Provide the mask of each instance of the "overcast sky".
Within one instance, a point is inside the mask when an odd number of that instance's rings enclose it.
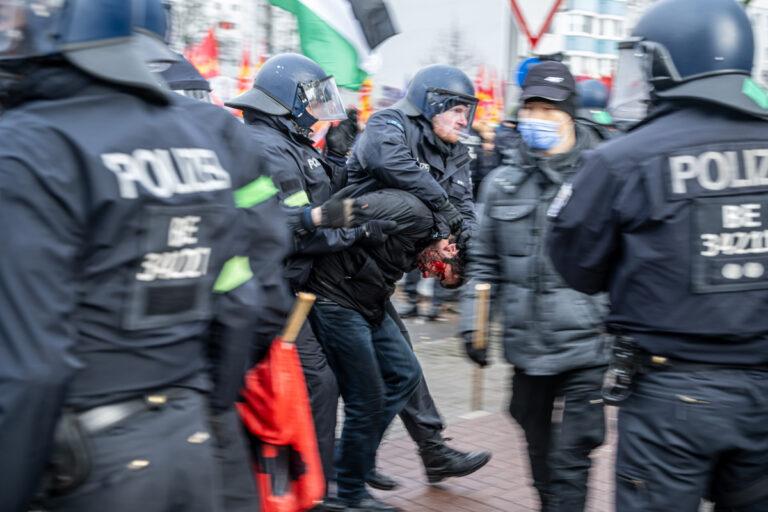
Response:
[[[469,51],[477,57],[480,62],[493,66],[500,72],[505,69],[508,50],[508,39],[511,10],[509,0],[386,0],[400,33],[386,41],[377,49],[382,58],[382,66],[374,78],[374,83],[402,87],[408,78],[419,68],[424,65],[443,35],[447,33],[453,24],[462,31]],[[552,0],[521,0],[520,4],[537,29],[543,19],[548,6],[552,4]]]

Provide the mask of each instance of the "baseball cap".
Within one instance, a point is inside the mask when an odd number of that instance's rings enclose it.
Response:
[[[562,102],[576,94],[576,87],[575,80],[566,66],[560,62],[552,61],[545,61],[535,65],[530,68],[523,84],[520,100],[525,101],[532,98],[540,98],[554,102]]]

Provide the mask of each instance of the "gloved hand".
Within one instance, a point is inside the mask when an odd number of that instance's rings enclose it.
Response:
[[[466,251],[468,248],[469,242],[471,238],[471,233],[469,229],[463,229],[458,235],[456,239],[456,244],[460,251]]]
[[[349,227],[352,225],[352,219],[354,200],[350,199],[340,199],[332,197],[319,208],[319,216],[313,215],[314,224],[318,227],[336,228]]]
[[[487,354],[487,346],[482,349],[476,349],[473,345],[473,340],[474,332],[463,332],[464,344],[464,349],[468,358],[481,368],[483,368],[489,365]]]
[[[330,127],[326,135],[326,146],[328,153],[338,157],[346,157],[352,147],[359,132],[357,121],[357,109],[347,109],[347,119],[341,121],[338,125]]]
[[[389,234],[397,228],[397,224],[395,221],[387,220],[370,220],[361,225],[358,229],[361,229],[361,238],[358,240],[367,245],[379,245],[384,243],[387,239]]]
[[[461,229],[463,222],[463,216],[453,204],[446,198],[439,208],[438,213],[444,217],[450,229],[452,234],[458,233]]]

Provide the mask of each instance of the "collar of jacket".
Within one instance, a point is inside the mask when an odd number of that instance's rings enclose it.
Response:
[[[133,89],[119,86],[100,81],[81,71],[62,59],[55,58],[37,62],[19,63],[18,69],[13,71],[17,74],[13,79],[6,75],[0,82],[0,103],[6,110],[29,102],[41,100],[58,100],[88,94],[98,94],[115,90],[124,91],[135,94],[155,103],[165,104],[170,102],[169,98],[162,93],[152,93],[138,89]]]
[[[244,111],[244,120],[248,125],[263,124],[281,132],[285,134],[292,140],[298,144],[307,145],[314,148],[312,139],[298,132],[295,124],[291,119],[286,116],[279,116],[267,114],[256,110],[249,109]]]

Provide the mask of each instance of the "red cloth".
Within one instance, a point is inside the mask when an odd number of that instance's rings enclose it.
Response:
[[[249,432],[260,441],[254,469],[260,493],[263,512],[297,512],[310,509],[324,497],[325,485],[306,385],[295,345],[276,339],[272,344],[266,358],[247,373],[242,397],[244,401],[238,404],[239,413]],[[298,466],[304,470],[291,472],[289,468]]]

